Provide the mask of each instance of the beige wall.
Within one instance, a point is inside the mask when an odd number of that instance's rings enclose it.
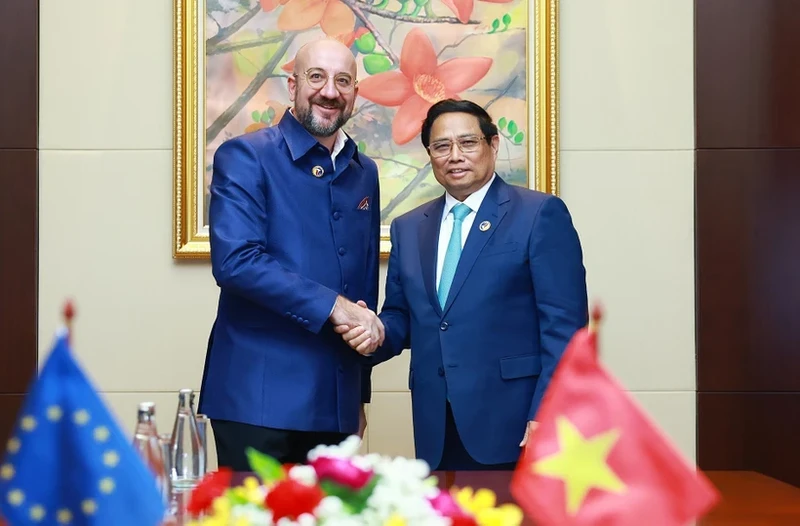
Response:
[[[73,296],[77,303],[76,352],[127,429],[131,430],[138,401],[156,401],[162,430],[169,431],[178,388],[199,386],[208,331],[215,312],[216,291],[208,263],[177,263],[171,259],[172,127],[172,2],[163,0],[57,2],[41,1],[40,100],[40,252],[39,317],[40,358],[47,353],[63,297]],[[693,17],[691,0],[561,0],[561,194],[571,209],[584,246],[591,299],[601,299],[606,307],[602,354],[611,369],[687,455],[694,459],[695,423],[693,229]],[[412,456],[407,355],[377,369],[367,446],[370,450]]]

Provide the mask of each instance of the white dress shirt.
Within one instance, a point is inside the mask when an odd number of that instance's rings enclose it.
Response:
[[[461,202],[446,192],[444,208],[441,221],[438,244],[436,274],[436,288],[438,290],[444,259],[451,236],[454,220],[453,216],[450,212],[452,208]],[[470,213],[465,217],[462,223],[462,230],[461,243],[463,248],[477,213],[481,205],[483,200],[496,176],[496,172],[486,184],[466,198],[463,203],[471,209]]]
[[[336,158],[342,150],[346,144],[347,138],[346,134],[340,129],[337,132],[336,138],[331,153],[331,158],[333,166],[334,172],[336,168]]]

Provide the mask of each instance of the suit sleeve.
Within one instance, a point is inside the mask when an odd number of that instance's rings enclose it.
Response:
[[[397,233],[397,224],[393,221],[390,230],[392,245],[390,252],[385,289],[385,300],[380,314],[380,318],[385,328],[385,343],[371,356],[372,362],[376,365],[399,355],[402,351],[410,346],[410,314],[400,276],[400,265],[399,261],[400,245],[400,239]]]
[[[266,195],[267,190],[260,163],[252,147],[240,137],[223,143],[215,153],[213,178],[210,187],[209,219],[212,273],[220,288],[246,298],[281,315],[292,315],[303,319],[307,330],[317,334],[329,317],[337,296],[336,292],[296,273],[288,271],[271,254],[265,226],[269,218]]]
[[[530,270],[534,287],[539,323],[539,336],[542,355],[542,368],[527,419],[533,420],[559,361],[569,341],[576,331],[588,324],[588,304],[585,271],[580,241],[567,208],[561,199],[550,195],[542,205],[532,227],[530,247]]]
[[[375,175],[376,181],[375,190],[371,198],[371,235],[367,258],[366,272],[367,294],[365,301],[370,309],[377,313],[378,303],[379,274],[380,240],[380,188],[377,167],[375,167]],[[370,362],[363,364],[361,390],[361,403],[369,403],[371,399],[371,376],[373,364]]]

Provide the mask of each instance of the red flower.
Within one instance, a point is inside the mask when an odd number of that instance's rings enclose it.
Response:
[[[218,471],[207,474],[194,489],[191,494],[189,502],[187,506],[187,510],[190,515],[195,516],[211,509],[214,500],[223,494],[231,485],[233,473],[231,469],[222,466]]]
[[[468,23],[473,11],[474,5],[474,0],[443,0],[443,3],[456,14],[459,21],[465,24]],[[508,3],[514,0],[481,0],[490,3]]]
[[[423,29],[413,28],[406,37],[401,50],[399,71],[389,71],[370,76],[361,81],[359,95],[368,100],[380,105],[390,107],[400,106],[392,122],[392,136],[395,143],[401,145],[408,143],[420,132],[423,120],[433,104],[447,98],[458,98],[458,94],[470,88],[483,78],[492,66],[493,60],[488,57],[458,57],[450,59],[440,64],[431,41]]]
[[[286,517],[292,520],[297,520],[299,516],[305,513],[312,514],[325,495],[318,486],[309,486],[292,479],[285,479],[274,486],[265,498],[265,506],[272,511],[273,521],[276,522],[280,519]]]

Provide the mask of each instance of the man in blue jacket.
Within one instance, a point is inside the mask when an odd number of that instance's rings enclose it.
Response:
[[[220,290],[217,315],[209,339],[198,410],[210,417],[220,465],[247,472],[246,447],[253,447],[283,462],[305,462],[307,452],[316,445],[337,443],[353,433],[363,434],[365,423],[363,406],[370,398],[370,372],[365,359],[348,347],[332,327],[341,324],[361,327],[376,341],[383,340],[383,326],[374,313],[347,298],[363,299],[372,311],[377,305],[380,206],[377,167],[341,129],[351,115],[357,93],[356,64],[351,50],[333,39],[310,42],[298,52],[288,88],[293,107],[276,126],[231,139],[220,146],[215,155],[209,214],[212,271]]]
[[[445,190],[444,195],[397,218],[391,225],[391,248],[386,285],[386,297],[380,316],[386,331],[385,342],[372,357],[376,364],[411,348],[410,382],[416,455],[440,470],[513,469],[527,438],[536,426],[535,416],[554,371],[571,336],[588,322],[587,293],[581,246],[565,204],[555,196],[507,184],[494,171],[500,141],[496,127],[485,109],[469,101],[444,100],[432,106],[422,126],[422,142],[429,154],[433,174]],[[380,343],[362,329],[342,326],[335,328],[359,352],[369,353]]]

